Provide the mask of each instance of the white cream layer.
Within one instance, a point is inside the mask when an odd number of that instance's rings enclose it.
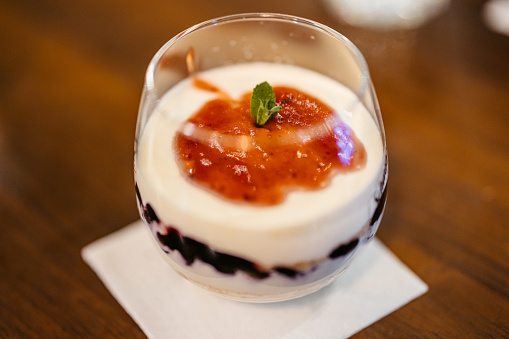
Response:
[[[215,98],[217,94],[197,89],[189,78],[184,80],[166,93],[145,126],[139,138],[135,164],[135,178],[141,193],[144,203],[150,203],[163,223],[175,227],[184,235],[204,243],[215,250],[244,258],[267,267],[282,265],[286,266],[305,261],[323,258],[339,245],[352,239],[370,219],[376,206],[374,197],[378,192],[383,169],[384,156],[381,136],[373,119],[351,91],[332,79],[308,70],[288,65],[261,63],[250,63],[223,67],[200,73],[199,77],[223,90],[235,99],[252,90],[255,85],[266,80],[272,85],[292,87],[316,97],[334,109],[347,124],[352,128],[367,150],[367,164],[362,170],[335,175],[330,186],[314,191],[297,191],[290,193],[283,203],[269,207],[256,207],[230,202],[201,188],[185,179],[179,171],[173,152],[173,141],[176,132],[189,117],[195,113],[208,101]]]

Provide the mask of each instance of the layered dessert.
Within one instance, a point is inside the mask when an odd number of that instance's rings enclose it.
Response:
[[[309,293],[325,285],[348,266],[355,252],[373,236],[378,226],[384,208],[387,162],[381,133],[374,119],[348,88],[326,76],[296,66],[265,63],[250,63],[225,66],[195,74],[180,82],[163,96],[154,112],[142,127],[136,146],[135,167],[136,191],[140,213],[169,262],[184,277],[210,290],[237,299],[259,301],[282,300]],[[263,82],[271,83],[279,111],[264,125],[257,124],[249,113],[253,87]]]

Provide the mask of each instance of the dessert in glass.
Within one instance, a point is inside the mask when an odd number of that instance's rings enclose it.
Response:
[[[342,35],[324,25],[302,18],[282,14],[252,13],[227,16],[198,24],[172,38],[155,55],[148,67],[136,130],[134,169],[136,194],[140,213],[165,259],[181,276],[202,287],[231,299],[253,302],[274,302],[301,297],[326,286],[347,269],[355,256],[375,234],[382,216],[386,200],[387,158],[384,129],[376,97],[365,61],[358,49]]]

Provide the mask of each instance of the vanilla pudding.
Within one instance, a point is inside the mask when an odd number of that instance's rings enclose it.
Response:
[[[142,128],[137,141],[135,161],[135,178],[140,212],[172,265],[185,277],[209,289],[234,298],[262,301],[284,299],[289,295],[303,295],[324,285],[348,266],[352,256],[376,231],[384,207],[387,164],[382,137],[374,119],[351,91],[339,83],[321,74],[295,66],[269,63],[245,63],[217,68],[198,73],[196,77],[220,89],[221,93],[205,90],[194,85],[192,76],[183,80],[163,96],[152,115]],[[224,94],[235,100],[252,91],[255,85],[266,80],[273,86],[290,87],[315,97],[333,109],[338,120],[351,129],[366,151],[365,164],[356,170],[335,173],[324,186],[313,190],[299,189],[289,191],[282,201],[272,205],[263,206],[229,200],[188,180],[177,160],[175,141],[178,133],[198,138],[217,150],[237,144],[240,159],[247,148],[258,146],[242,135],[235,138],[214,133],[202,133],[199,126],[189,124],[188,120],[207,103]],[[304,131],[299,141],[303,142],[326,130],[327,126],[313,126]]]

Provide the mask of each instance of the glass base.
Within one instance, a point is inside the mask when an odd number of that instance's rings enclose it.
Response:
[[[226,274],[218,272],[210,265],[197,261],[190,266],[186,265],[179,253],[168,253],[158,248],[162,256],[177,273],[190,282],[214,294],[224,298],[236,301],[252,303],[268,303],[284,301],[300,298],[313,293],[325,287],[334,281],[342,273],[349,268],[358,250],[362,250],[366,243],[362,243],[354,250],[346,256],[327,261],[318,266],[303,277],[289,278],[285,276],[273,275],[262,280],[253,278],[241,271],[234,274]]]

